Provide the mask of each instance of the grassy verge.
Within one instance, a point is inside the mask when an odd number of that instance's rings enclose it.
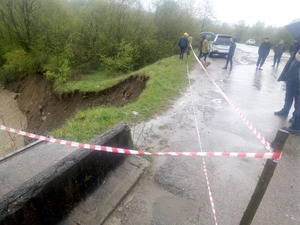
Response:
[[[85,76],[84,75],[84,79],[79,79],[71,81],[59,87],[54,91],[59,92],[71,92],[74,90],[80,90],[84,92],[93,91],[98,91],[106,89],[127,78],[131,74],[125,74],[114,73],[102,71],[96,71],[95,73]]]
[[[108,76],[100,73],[92,75],[83,81],[72,82],[67,85],[64,91],[71,91],[70,86],[73,89],[77,89],[87,91],[104,89],[117,83],[122,79],[126,78],[132,74],[142,74],[150,77],[146,87],[138,99],[138,100],[123,107],[96,107],[76,112],[74,116],[68,120],[64,126],[51,132],[53,136],[72,140],[83,141],[87,141],[96,135],[100,133],[122,121],[129,123],[133,122],[137,122],[147,118],[167,108],[173,99],[180,94],[180,92],[186,86],[187,82],[186,67],[185,60],[179,60],[177,55],[162,60],[128,75],[118,76]],[[189,61],[189,65],[194,65],[194,57],[190,56]]]

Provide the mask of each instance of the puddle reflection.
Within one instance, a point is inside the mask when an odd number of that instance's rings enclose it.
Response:
[[[257,88],[256,89],[260,91],[261,89],[261,74],[259,70],[256,70],[255,73],[254,77],[253,86]]]

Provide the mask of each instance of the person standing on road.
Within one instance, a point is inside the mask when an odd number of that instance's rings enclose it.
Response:
[[[299,41],[296,39],[295,38],[294,42],[290,47],[289,52],[291,56],[292,56],[298,45]]]
[[[189,34],[187,38],[188,40],[187,55],[191,54],[190,53],[190,51],[192,47],[192,41],[193,39],[192,34]]]
[[[225,67],[223,67],[223,69],[227,69],[229,62],[230,64],[230,71],[232,68],[232,61],[233,57],[236,47],[235,39],[234,38],[230,38],[230,42],[229,53],[228,53]]]
[[[207,54],[208,56],[209,46],[209,40],[208,42],[209,38],[209,34],[208,36],[207,34],[203,42],[202,51],[201,56],[199,58],[200,61],[202,57],[204,57],[203,61],[206,62]]]
[[[271,47],[271,43],[270,45],[269,39],[267,36],[265,39],[264,37],[264,41],[260,44],[258,51],[258,56],[259,54],[258,59],[256,65],[256,69],[263,70],[262,67],[266,59],[269,54]]]
[[[188,46],[188,38],[187,40],[188,33],[185,32],[183,36],[179,39],[180,55],[180,59],[183,59],[184,53],[186,49]]]
[[[291,63],[289,64],[289,68],[287,69],[287,73],[289,70],[293,70],[293,76],[296,77],[294,81],[298,83],[297,98],[296,103],[296,108],[294,116],[294,120],[292,121],[292,125],[288,128],[286,128],[287,131],[293,134],[295,134],[300,135],[300,97],[299,99],[300,93],[299,85],[300,79],[300,47],[298,44],[297,49],[297,53],[296,50],[294,55],[293,53],[293,57]]]
[[[272,67],[275,67],[275,64],[277,68],[279,64],[283,53],[286,49],[285,44],[284,46],[284,42],[283,40],[279,40],[281,41],[276,45],[275,46],[273,50],[274,50],[274,56],[273,63]]]
[[[289,60],[286,64],[281,74],[278,79],[278,81],[285,81],[286,83],[285,102],[283,107],[280,111],[274,112],[275,115],[282,116],[286,116],[288,115],[294,100],[294,105],[295,109],[292,117],[289,122],[293,122],[295,118],[297,109],[299,108],[299,104],[298,100],[299,96],[299,80],[300,62],[300,58],[297,53],[293,54]]]
[[[205,40],[205,36],[203,36],[205,35],[201,36],[201,38],[200,38],[198,47],[199,51],[199,52],[198,58],[199,60],[202,55],[203,41]]]

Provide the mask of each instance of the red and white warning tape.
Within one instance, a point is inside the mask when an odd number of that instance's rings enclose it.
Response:
[[[205,156],[209,157],[218,156],[232,157],[245,158],[251,158],[268,159],[277,160],[281,158],[281,151],[276,151],[264,153],[259,153],[261,152],[256,153],[236,152],[148,152],[137,150],[126,149],[113,147],[96,145],[92,144],[87,144],[76,142],[65,140],[58,139],[51,137],[47,137],[30,133],[23,131],[7,127],[3,125],[0,125],[0,130],[6,131],[12,133],[23,136],[47,142],[74,147],[105,152],[117,153],[122,154],[140,155],[161,156]]]
[[[238,114],[239,116],[245,123],[252,132],[260,141],[269,152],[272,152],[273,150],[269,143],[266,140],[262,135],[253,125],[242,112],[227,96],[223,91],[212,78],[206,69],[198,58],[194,51],[193,52],[194,56],[209,79],[214,85],[218,90],[223,97],[234,109]]]

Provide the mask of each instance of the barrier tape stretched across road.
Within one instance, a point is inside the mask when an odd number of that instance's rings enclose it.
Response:
[[[241,119],[245,122],[248,127],[255,135],[265,147],[269,152],[267,153],[257,153],[235,152],[148,152],[137,150],[126,149],[104,146],[89,144],[87,144],[48,137],[43,136],[30,133],[0,125],[0,129],[6,131],[38,140],[53,143],[74,147],[105,152],[109,152],[123,154],[141,155],[162,156],[205,156],[209,157],[218,156],[234,157],[243,158],[256,158],[277,160],[281,158],[281,151],[277,151],[271,148],[270,144],[264,138],[257,130],[241,111],[226,95],[222,90],[215,82],[211,77],[196,55],[192,47],[193,53],[197,60],[208,77],[225,99],[234,109],[239,115]]]
[[[87,144],[76,142],[65,140],[57,139],[52,137],[48,137],[30,133],[23,131],[7,127],[3,125],[0,125],[0,130],[6,131],[12,133],[34,139],[52,143],[69,146],[74,147],[105,152],[117,153],[122,154],[140,155],[161,156],[204,156],[208,157],[219,156],[231,157],[246,158],[251,158],[268,159],[277,160],[281,158],[281,151],[276,151],[264,153],[259,152],[257,153],[235,152],[148,152],[139,150],[135,150],[104,146],[97,145],[91,144]]]
[[[202,65],[201,60],[200,62],[192,47],[192,51],[196,59],[204,71],[207,76],[214,85],[218,90],[226,101],[230,104],[239,115],[242,120],[244,121],[247,126],[252,132],[260,141],[269,152],[272,152],[273,150],[270,145],[266,140],[261,134],[253,125],[242,112],[227,96],[223,91],[216,83],[211,77],[209,73],[207,72],[206,68]]]

